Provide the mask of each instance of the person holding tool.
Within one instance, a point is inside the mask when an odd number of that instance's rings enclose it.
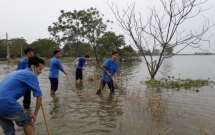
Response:
[[[15,135],[15,132],[14,125],[13,121],[15,121],[16,125],[20,127],[23,127],[24,133],[27,135],[33,135],[32,125],[36,120],[38,112],[42,103],[42,92],[39,85],[38,78],[37,76],[42,72],[42,70],[44,63],[45,63],[43,59],[42,59],[38,57],[34,56],[29,58],[28,63],[28,68],[21,70],[14,71],[10,73],[4,78],[1,80],[0,85],[0,126],[2,127],[4,135]],[[24,110],[23,110],[21,106],[17,101],[20,98],[25,94],[28,89],[32,90],[33,92],[33,96],[36,97],[36,106],[34,112],[31,116]],[[35,68],[33,69],[33,71],[31,67]]]
[[[73,66],[76,67],[76,77],[75,84],[78,80],[79,78],[81,82],[83,77],[82,74],[82,70],[84,70],[84,66],[86,61],[89,59],[89,55],[85,55],[84,59],[83,57],[79,58],[78,58],[73,62]],[[76,66],[77,61],[79,61],[77,65]]]
[[[55,55],[50,59],[50,68],[49,77],[51,85],[51,95],[55,95],[55,91],[56,92],[58,88],[58,84],[59,70],[65,74],[66,75],[67,75],[66,71],[63,68],[59,60],[60,56],[61,58],[61,54],[60,50],[54,50],[53,54]]]
[[[114,86],[113,84],[117,85],[117,78],[118,66],[116,62],[116,61],[118,58],[118,54],[115,50],[113,53],[112,51],[112,56],[111,58],[106,60],[102,65],[101,68],[103,69],[102,73],[101,82],[100,86],[97,92],[95,93],[97,94],[101,94],[101,92],[103,89],[106,83],[107,83],[110,90],[110,92],[114,92]],[[114,81],[112,78],[114,75]]]

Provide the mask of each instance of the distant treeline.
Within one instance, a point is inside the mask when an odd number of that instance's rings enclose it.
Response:
[[[87,54],[91,56],[92,57],[94,57],[94,52],[92,46],[87,43],[82,42],[76,43],[68,43],[66,44],[62,47],[54,41],[51,39],[39,39],[35,41],[30,44],[28,44],[24,38],[13,38],[8,41],[4,40],[0,40],[0,58],[6,58],[7,56],[7,43],[9,47],[10,56],[11,58],[22,57],[25,55],[23,50],[27,47],[30,47],[34,49],[34,51],[35,55],[49,58],[53,56],[53,52],[56,48],[57,49],[61,50],[63,56],[70,57],[79,57],[83,56]],[[98,57],[101,58],[106,57],[110,57],[111,55],[112,49],[108,49],[114,46],[116,51],[118,51],[119,55],[124,58],[131,57],[139,56],[138,52],[136,52],[130,45],[126,45],[120,46],[122,45],[117,46],[103,45],[99,45],[97,51]]]

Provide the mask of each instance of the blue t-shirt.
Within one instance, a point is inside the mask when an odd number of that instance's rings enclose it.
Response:
[[[42,94],[41,89],[40,89],[37,75],[27,68],[26,69],[15,71],[12,72],[5,77],[0,83],[0,115],[6,114],[10,114],[17,111],[22,109],[21,105],[16,101],[26,93],[27,89],[31,89],[33,92],[33,96],[36,97],[42,96]]]
[[[85,58],[81,58],[83,57],[79,58],[79,61],[76,67],[77,70],[82,70],[83,67],[86,61]]]
[[[54,58],[53,56],[50,60],[50,68],[49,77],[52,78],[58,78],[59,74],[59,70],[63,70],[62,66],[58,58],[54,56]]]
[[[23,59],[19,61],[16,71],[17,70],[28,68],[28,60],[25,58],[23,58]]]
[[[114,73],[118,72],[118,67],[116,62],[111,59],[107,59],[103,64],[103,65],[106,69],[111,75],[110,78],[105,71],[102,71],[102,80],[108,82],[110,82],[112,77],[113,77]]]

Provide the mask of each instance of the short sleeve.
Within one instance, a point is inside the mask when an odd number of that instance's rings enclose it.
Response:
[[[63,70],[63,68],[59,60],[56,60],[56,64],[58,68],[58,69]]]
[[[106,60],[103,64],[104,67],[107,68],[109,67],[110,62],[109,58],[108,60]]]
[[[42,92],[40,88],[37,76],[33,74],[29,74],[27,78],[27,81],[26,79],[24,83],[29,87],[27,88],[31,89],[33,92],[33,96],[36,97],[42,96]]]

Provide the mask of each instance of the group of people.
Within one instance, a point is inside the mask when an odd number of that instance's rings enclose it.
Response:
[[[0,81],[0,126],[2,127],[4,135],[15,135],[15,130],[13,120],[16,125],[23,128],[25,135],[33,135],[32,126],[36,120],[38,112],[42,103],[42,93],[41,89],[39,85],[38,78],[37,76],[41,73],[45,62],[41,57],[34,56],[34,50],[31,48],[27,48],[24,50],[25,56],[23,59],[19,61],[16,71],[10,73]],[[114,84],[117,84],[117,75],[118,67],[116,61],[118,58],[118,53],[113,51],[112,57],[104,62],[101,67],[102,69],[101,84],[96,94],[101,94],[102,89],[104,88],[107,82],[109,88],[111,92],[114,92]],[[59,72],[60,71],[67,75],[67,73],[62,66],[59,59],[61,56],[60,50],[56,50],[53,52],[54,56],[50,60],[50,67],[49,78],[51,86],[50,94],[54,95],[58,88],[58,84]],[[85,57],[76,58],[72,65],[76,67],[76,72],[75,83],[80,79],[81,82],[83,78],[82,71],[86,62],[89,58],[89,55],[85,55]],[[31,102],[31,91],[33,92],[33,96],[36,97],[36,106],[34,112],[31,116],[23,109],[29,109]],[[23,96],[23,107],[16,101]]]

